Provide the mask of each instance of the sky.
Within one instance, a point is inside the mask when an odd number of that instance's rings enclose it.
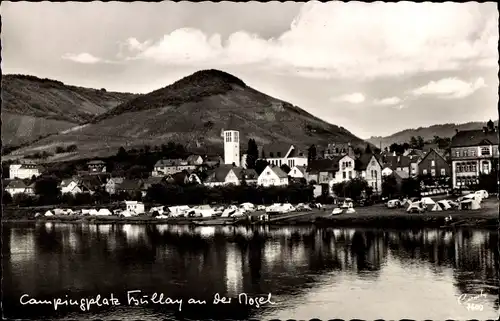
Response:
[[[386,136],[404,129],[443,123],[460,123],[498,118],[498,10],[495,2],[485,3],[414,3],[408,2],[388,3],[334,2],[324,3],[317,2],[299,3],[291,2],[245,3],[135,2],[127,3],[113,2],[67,3],[47,2],[2,2],[0,9],[2,17],[2,69],[5,74],[28,74],[62,81],[67,84],[118,91],[145,93],[168,85],[185,76],[202,69],[219,69],[233,74],[255,89],[293,104],[331,123],[344,127],[359,137]]]

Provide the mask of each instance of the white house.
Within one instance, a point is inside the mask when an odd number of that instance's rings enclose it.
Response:
[[[24,183],[23,181],[19,180],[13,180],[8,183],[8,184],[5,189],[5,191],[9,193],[12,196],[23,193],[29,195],[34,195],[33,184],[29,186]]]
[[[107,182],[105,186],[105,191],[111,195],[116,193],[116,189],[122,182],[123,184],[124,178],[122,177],[111,177]]]
[[[195,163],[191,162],[187,160],[179,159],[166,159],[164,160],[160,160],[155,163],[153,171],[151,176],[156,177],[163,177],[181,172],[185,170],[188,171],[194,170],[199,166]],[[203,162],[203,159],[200,160]]]
[[[204,184],[210,187],[225,185],[229,184],[240,185],[240,180],[235,171],[236,167],[229,165],[221,165],[213,170],[209,172]]]
[[[264,187],[273,186],[283,186],[288,185],[289,181],[287,174],[277,166],[268,165],[260,175],[259,175],[257,184]]]
[[[304,166],[293,166],[288,174],[290,177],[298,179],[305,178],[306,176],[306,167]]]
[[[195,165],[202,165],[204,160],[203,161],[203,157],[199,155],[193,155],[195,154],[188,156],[189,157],[185,160],[190,164]]]
[[[358,177],[360,177],[366,180],[369,186],[373,188],[373,193],[380,193],[382,190],[382,167],[377,157],[372,154],[362,154],[356,161],[356,169],[358,173]]]
[[[382,176],[388,176],[392,174],[393,172],[393,171],[390,167],[386,166],[388,167],[384,167],[382,170]]]
[[[296,166],[303,166],[307,167],[308,161],[307,154],[302,151],[298,150],[294,145],[280,144],[270,144],[263,147],[261,153],[261,158],[266,160],[269,164],[277,166],[281,166],[285,164],[289,167],[292,168]]]
[[[236,167],[239,167],[241,159],[240,156],[240,141],[239,132],[234,130],[223,130],[224,146],[224,163],[228,165],[235,164]]]
[[[131,213],[140,214],[145,213],[145,208],[144,203],[136,201],[125,201],[126,207],[126,211],[130,212]]]
[[[11,164],[9,167],[9,178],[12,179],[30,179],[34,176],[37,177],[41,175],[41,169],[39,165],[31,163],[19,163],[15,164]]]
[[[72,178],[70,179],[63,179],[60,185],[61,193],[64,194],[68,193],[74,195],[78,193],[82,193],[82,189],[79,186],[79,180],[77,179]]]

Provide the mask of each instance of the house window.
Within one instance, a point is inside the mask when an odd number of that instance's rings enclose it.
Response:
[[[277,152],[277,157],[281,157],[281,152]]]
[[[463,151],[463,156],[466,157],[468,156],[468,151],[466,150]]]
[[[490,154],[490,148],[488,147],[481,147],[481,154],[484,156],[489,156]]]
[[[433,159],[431,162],[431,166],[434,167],[435,166],[435,162]]]
[[[344,170],[343,175],[343,179],[346,179],[346,173]]]
[[[352,177],[352,171],[349,171],[349,179],[353,178]]]
[[[455,155],[457,158],[460,157],[460,153],[461,152],[457,151],[456,150]]]
[[[271,172],[267,171],[267,175],[270,175],[270,173]]]
[[[231,142],[231,132],[226,132],[225,137],[226,135],[226,142]]]
[[[476,164],[472,164],[471,166],[471,170],[472,172],[476,172],[477,171],[477,167]]]
[[[269,154],[271,158],[274,157],[274,153],[272,152],[269,153]]]
[[[431,169],[431,174],[432,176],[436,176],[436,172],[435,169]]]
[[[470,171],[470,166],[469,165],[465,165],[465,171],[468,172]]]
[[[487,162],[483,162],[482,166],[483,168],[483,172],[484,174],[488,174],[489,172],[489,163]]]
[[[444,168],[443,167],[440,171],[441,176],[445,176],[446,174],[446,172]]]
[[[239,142],[239,132],[234,132],[234,142],[237,142],[235,143]]]
[[[474,156],[472,157],[477,156],[475,154],[475,150],[471,150],[471,156]]]
[[[425,169],[423,169],[423,175],[427,175],[427,170]]]
[[[294,169],[293,173],[296,174],[296,169]]]

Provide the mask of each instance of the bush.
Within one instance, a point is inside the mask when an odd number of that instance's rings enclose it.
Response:
[[[288,186],[278,187],[262,187],[243,185],[229,185],[211,188],[203,185],[187,185],[183,186],[170,184],[164,185],[154,185],[147,191],[146,200],[150,202],[160,203],[166,205],[180,205],[203,204],[219,203],[221,204],[250,202],[256,204],[261,204],[282,203],[287,202],[294,203],[309,202],[313,200],[313,187],[300,184],[293,184]]]

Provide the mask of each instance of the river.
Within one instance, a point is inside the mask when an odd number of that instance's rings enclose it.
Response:
[[[181,319],[323,319],[431,319],[436,320],[497,319],[499,314],[498,285],[498,234],[493,231],[471,230],[446,231],[435,229],[413,230],[327,229],[309,227],[256,228],[238,227],[200,227],[161,225],[29,223],[25,224],[4,224],[2,228],[3,301],[4,317],[11,319],[119,319],[124,320]],[[101,302],[113,293],[114,300],[103,306],[89,305],[88,311],[78,305],[58,305],[56,311],[53,304],[35,304],[27,300],[77,300],[95,298],[99,293]],[[259,296],[263,298],[258,308],[241,293],[253,298]],[[152,293],[163,294],[163,302],[151,302]],[[215,294],[232,302],[213,304]],[[138,299],[145,297],[142,304],[134,305],[130,297]],[[166,299],[182,301],[182,306]],[[189,303],[190,298],[198,301]]]

